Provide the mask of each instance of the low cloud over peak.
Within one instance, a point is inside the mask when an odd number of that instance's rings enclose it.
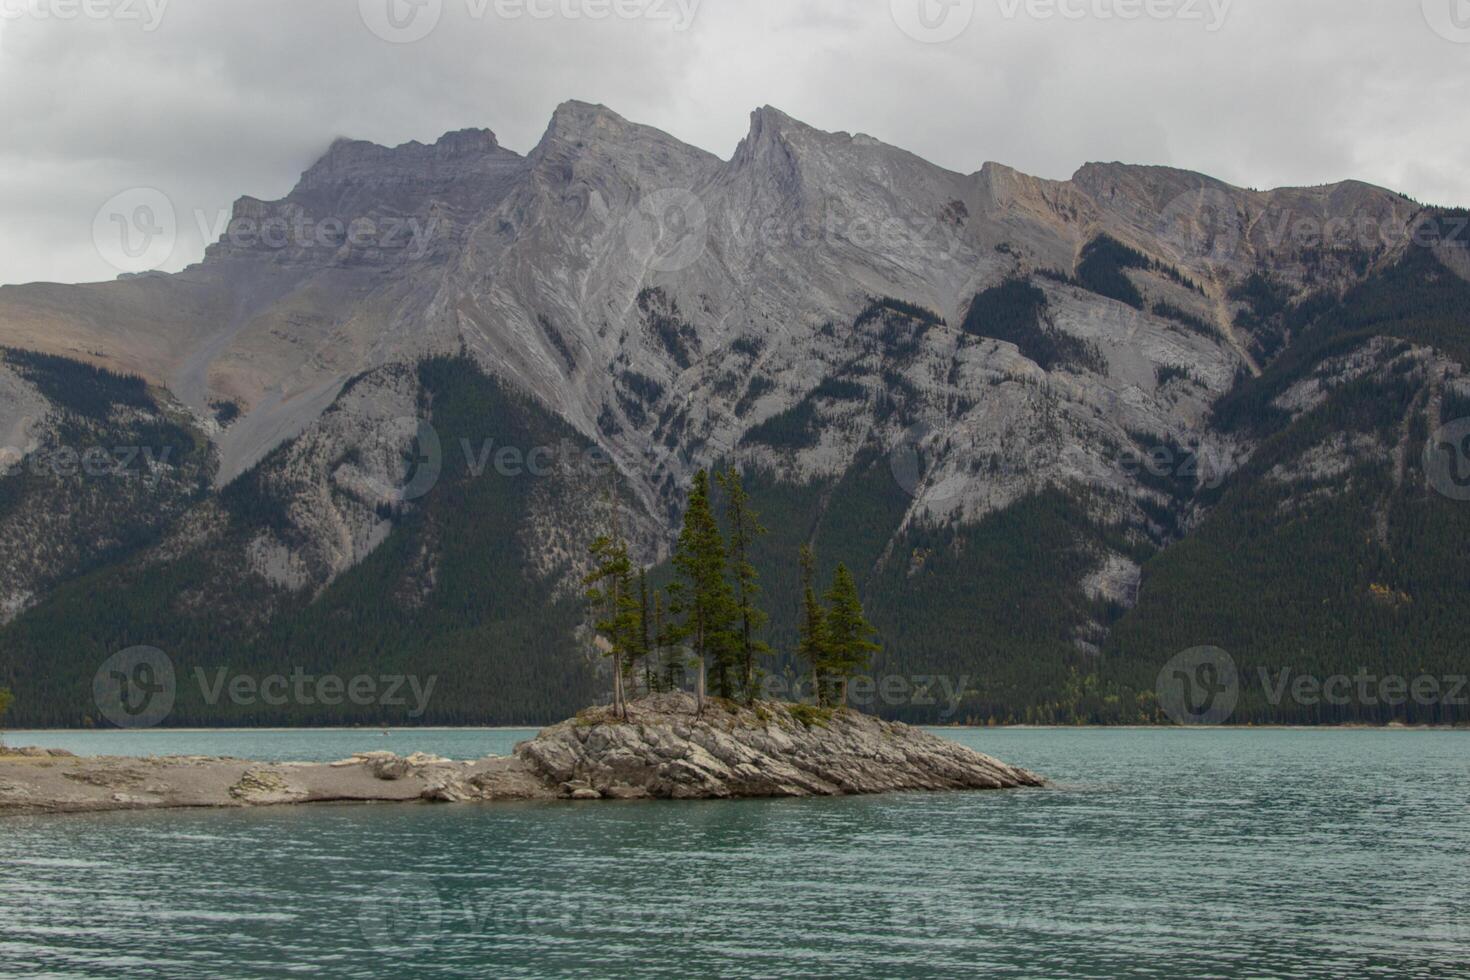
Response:
[[[341,136],[392,146],[469,128],[492,127],[502,144],[524,154],[537,144],[555,107],[572,94],[727,158],[747,132],[750,106],[768,104],[818,129],[866,133],[963,174],[992,159],[1042,177],[1065,178],[1087,159],[1182,166],[1244,186],[1311,185],[1353,177],[1438,203],[1470,203],[1470,181],[1462,167],[1470,138],[1457,123],[1470,96],[1470,32],[1461,37],[1446,0],[1388,5],[1367,0],[1168,0],[1136,5],[1116,0],[968,0],[921,9],[929,0],[791,3],[785,0],[435,0],[414,7],[399,0],[256,0],[249,4],[187,4],[161,0],[111,0],[83,7],[60,0],[5,0],[0,25],[0,97],[7,125],[0,155],[0,282],[85,281],[114,275],[91,242],[98,207],[128,188],[155,187],[203,222],[186,220],[165,269],[178,269],[202,256],[211,220],[241,195],[277,199]]]

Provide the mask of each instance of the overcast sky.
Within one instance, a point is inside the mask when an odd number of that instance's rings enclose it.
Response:
[[[203,255],[197,214],[209,225],[240,195],[279,198],[336,135],[394,144],[471,126],[492,128],[504,145],[523,152],[535,145],[555,104],[572,97],[601,103],[727,158],[747,128],[750,109],[770,103],[819,128],[867,133],[965,173],[993,159],[1045,177],[1064,178],[1089,159],[1166,164],[1199,170],[1248,187],[1322,183],[1352,177],[1388,186],[1427,202],[1470,204],[1470,0],[0,0],[0,283],[96,280],[116,274],[93,245],[93,219],[112,196],[135,186],[162,189],[179,214],[179,244],[162,267],[175,270]]]

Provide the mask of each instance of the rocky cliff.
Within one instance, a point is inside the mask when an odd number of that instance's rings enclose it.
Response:
[[[571,798],[711,798],[864,794],[881,792],[1011,788],[1043,785],[1040,777],[970,750],[952,741],[897,723],[887,722],[850,710],[835,711],[774,702],[745,706],[716,701],[699,716],[693,697],[679,692],[630,703],[626,720],[616,717],[609,708],[596,708],[542,732],[516,749],[516,756]]]
[[[752,112],[749,132],[727,161],[596,105],[561,105],[535,149],[521,157],[480,129],[392,148],[339,140],[283,201],[243,200],[204,262],[181,273],[85,285],[0,288],[0,346],[55,354],[144,378],[158,406],[191,423],[211,461],[212,494],[160,509],[156,535],[134,541],[109,588],[136,595],[143,570],[189,558],[211,570],[184,605],[194,610],[241,596],[225,617],[253,636],[285,610],[306,609],[396,540],[395,563],[416,573],[371,602],[430,604],[454,577],[442,549],[462,534],[438,488],[417,493],[423,423],[431,423],[445,486],[484,468],[487,448],[531,452],[495,418],[447,412],[448,388],[425,383],[426,358],[465,362],[578,445],[609,454],[620,475],[626,520],[645,562],[665,557],[689,480],[698,467],[736,464],[761,475],[789,513],[792,537],[816,540],[866,570],[865,588],[896,595],[932,572],[968,580],[962,602],[992,622],[1025,604],[1007,590],[1033,575],[1061,590],[1021,625],[1036,642],[1028,656],[1090,657],[1107,645],[1114,620],[1139,600],[1149,560],[1195,529],[1272,436],[1269,427],[1221,422],[1267,386],[1284,422],[1307,422],[1346,381],[1417,379],[1418,388],[1380,432],[1349,440],[1305,435],[1272,479],[1322,475],[1362,459],[1414,458],[1454,394],[1461,363],[1430,337],[1418,341],[1412,370],[1392,342],[1411,332],[1390,324],[1337,351],[1301,340],[1404,268],[1420,270],[1409,291],[1460,288],[1469,265],[1455,236],[1428,251],[1413,243],[1421,208],[1398,194],[1357,182],[1256,192],[1170,168],[1088,163],[1069,181],[1043,181],[994,163],[956,174],[862,134],[820,132],[769,106]],[[535,485],[496,537],[516,541],[514,588],[541,601],[571,593],[597,520],[591,494],[560,494],[554,481]],[[0,554],[28,554],[26,575],[0,585],[0,618],[42,606],[81,566],[34,541],[40,519],[7,520],[0,507]],[[60,437],[67,411],[31,377],[0,364],[0,433],[10,433],[15,461]],[[1040,507],[1057,526],[1049,553],[992,581],[969,563],[980,539]],[[970,677],[1003,650],[937,655],[955,644],[932,637],[906,663]],[[156,645],[176,644],[172,610],[141,614]],[[309,648],[325,625],[309,610],[283,630]],[[459,635],[495,617],[478,614],[443,630]]]

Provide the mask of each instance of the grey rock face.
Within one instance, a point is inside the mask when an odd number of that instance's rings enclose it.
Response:
[[[1267,272],[1294,293],[1345,286],[1362,273],[1347,252],[1321,248],[1329,234],[1392,239],[1416,210],[1404,197],[1359,183],[1255,193],[1171,168],[1089,164],[1067,182],[1040,180],[993,163],[972,174],[954,173],[864,135],[821,132],[766,106],[728,161],[596,105],[563,104],[535,149],[522,158],[479,129],[392,148],[339,140],[282,201],[240,200],[227,231],[201,264],[182,273],[75,287],[40,285],[0,288],[0,343],[79,358],[148,377],[190,410],[218,447],[218,484],[230,482],[286,440],[297,440],[271,478],[289,483],[297,534],[289,544],[262,532],[240,560],[273,584],[292,590],[319,589],[372,552],[385,535],[380,488],[400,486],[398,449],[383,427],[418,410],[409,366],[426,355],[467,351],[489,372],[528,393],[611,453],[642,508],[641,548],[653,559],[670,538],[677,502],[696,468],[724,459],[761,464],[794,482],[843,473],[865,446],[921,456],[906,524],[973,521],[1045,486],[1081,483],[1102,490],[1116,516],[1138,515],[1160,495],[1114,462],[1123,448],[1210,443],[1208,411],[1241,369],[1256,370],[1258,339],[1236,326],[1232,288],[1252,272]],[[1011,277],[1030,277],[1047,295],[1046,326],[1096,349],[1098,361],[1044,368],[1014,344],[959,329],[974,295]],[[1038,272],[1072,275],[1083,247],[1105,232],[1198,284],[1194,290],[1155,270],[1127,270],[1146,308],[1140,310]],[[0,429],[31,445],[44,437],[49,406],[0,370]],[[755,427],[811,398],[821,430],[812,445],[776,449],[747,439]],[[854,325],[874,296],[920,303],[943,318],[896,350],[888,318]],[[562,565],[569,545],[542,531],[564,523],[550,501],[529,538],[547,543],[530,561],[545,570]],[[838,376],[859,385],[862,396],[844,400],[818,395],[822,382]],[[210,404],[235,403],[241,417],[217,424]],[[36,600],[28,589],[3,599],[17,609]],[[1182,309],[1196,328],[1159,313]],[[899,394],[901,412],[879,412]],[[1251,447],[1226,446],[1233,461]]]
[[[172,428],[173,406],[116,405],[90,414],[51,405],[37,388],[0,361],[0,513],[0,626],[6,623],[133,534],[167,528],[198,502],[211,464],[203,453],[191,453],[193,439],[173,437],[184,430]]]
[[[405,758],[390,752],[364,752],[334,763],[261,763],[212,757],[80,757],[42,750],[0,751],[0,812],[76,812],[142,808],[263,806],[317,802],[376,801],[451,803],[565,799],[569,801],[814,796],[894,792],[1041,787],[1043,778],[914,728],[847,711],[803,715],[803,708],[764,702],[752,709],[711,702],[699,717],[691,695],[665,695],[633,702],[628,722],[614,719],[607,708],[591,709],[518,745],[514,755],[462,763],[418,752]]]
[[[248,770],[229,791],[231,797],[247,805],[269,805],[304,801],[308,794],[306,789],[279,768],[273,767],[257,767]]]
[[[903,791],[1016,788],[1042,786],[1042,778],[923,731],[847,710],[807,713],[790,705],[762,702],[752,708],[711,701],[699,716],[692,696],[681,693],[651,697],[630,704],[628,721],[617,720],[607,708],[593,709],[516,747],[516,755],[568,799],[656,797],[669,799],[848,795]]]

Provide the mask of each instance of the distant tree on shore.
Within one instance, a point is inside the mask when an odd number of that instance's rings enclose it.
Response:
[[[13,702],[13,696],[11,691],[6,688],[0,688],[0,722],[3,722],[4,715]],[[0,744],[3,744],[3,739],[0,739]]]

